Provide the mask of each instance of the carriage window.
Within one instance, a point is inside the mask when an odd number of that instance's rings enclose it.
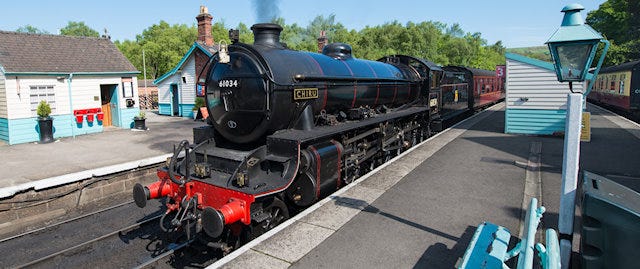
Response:
[[[599,80],[599,90],[603,90],[604,86],[604,80],[605,79],[601,78]]]
[[[623,74],[620,76],[619,87],[619,94],[624,94],[624,82],[626,77],[627,76]]]
[[[609,90],[611,91],[615,91],[616,90],[615,87],[616,75],[612,75],[611,78]]]

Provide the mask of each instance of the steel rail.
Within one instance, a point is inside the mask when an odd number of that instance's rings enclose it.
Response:
[[[157,216],[153,217],[118,230],[101,236],[85,242],[56,252],[24,264],[14,267],[15,268],[24,268],[32,266],[38,264],[56,257],[68,252],[84,247],[91,244],[113,236],[130,230],[139,227],[152,221],[160,219],[162,215]]]
[[[174,252],[190,245],[194,240],[190,240],[170,248],[169,250],[151,259],[136,267],[133,268],[135,269],[140,269],[145,268],[157,263],[159,261],[173,254]]]
[[[127,202],[119,204],[109,207],[93,212],[83,215],[69,219],[56,223],[43,227],[16,235],[2,239],[0,239],[0,243],[2,243],[18,238],[31,234],[45,230],[64,224],[95,215],[123,206],[133,203],[133,200]]]

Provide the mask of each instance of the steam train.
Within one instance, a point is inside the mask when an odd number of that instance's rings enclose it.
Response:
[[[194,144],[182,141],[166,165],[157,172],[159,180],[147,186],[135,184],[132,195],[138,206],[144,207],[149,199],[166,198],[167,213],[161,223],[162,230],[178,232],[207,241],[208,245],[226,252],[278,225],[292,213],[310,205],[425,139],[434,131],[438,131],[452,115],[474,110],[473,85],[473,78],[461,68],[454,69],[461,74],[451,74],[427,60],[401,55],[390,56],[374,61],[355,59],[348,44],[336,43],[325,46],[322,54],[290,50],[278,40],[282,29],[278,24],[256,24],[251,27],[255,38],[253,45],[240,43],[232,35],[232,43],[211,57],[206,76],[206,103],[209,114],[207,126],[194,129]],[[447,99],[448,89],[443,90],[440,84],[449,73],[455,97]]]

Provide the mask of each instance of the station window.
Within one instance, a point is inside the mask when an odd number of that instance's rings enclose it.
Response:
[[[55,94],[54,85],[36,85],[34,86],[30,86],[30,104],[31,112],[32,116],[37,116],[37,108],[40,102],[40,101],[44,100],[50,105],[51,109],[51,114],[55,114],[56,109]]]

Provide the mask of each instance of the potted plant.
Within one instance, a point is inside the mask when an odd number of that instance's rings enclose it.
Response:
[[[49,143],[54,141],[53,136],[53,128],[52,121],[53,119],[49,116],[51,112],[51,108],[49,104],[44,100],[42,100],[37,107],[38,123],[40,139],[40,143]]]
[[[146,125],[146,116],[144,111],[140,111],[138,115],[134,117],[134,129],[141,130],[147,130]]]
[[[205,106],[205,99],[202,97],[196,97],[194,104],[194,107],[192,108],[194,121],[195,120],[196,120],[198,116],[200,108]]]

